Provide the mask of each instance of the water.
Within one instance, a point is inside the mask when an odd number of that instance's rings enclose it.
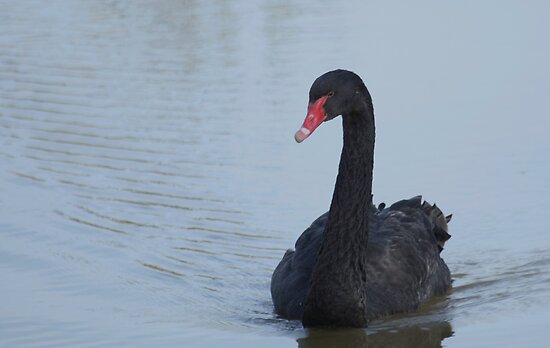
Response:
[[[550,241],[546,220],[550,207],[550,147],[547,94],[550,80],[547,3],[424,3],[409,5],[390,3],[274,2],[122,1],[3,1],[0,16],[0,233],[0,346],[21,346],[257,346],[482,347],[546,346],[545,324],[550,318]],[[377,121],[374,201],[391,202],[420,193],[454,215],[449,231],[454,234],[443,254],[455,278],[453,291],[413,314],[374,323],[366,330],[303,330],[300,324],[273,316],[268,280],[275,265],[305,227],[329,207],[341,146],[340,121],[327,123],[302,145],[295,145],[293,135],[305,115],[308,89],[315,76],[338,67],[354,70],[364,78],[374,98]]]

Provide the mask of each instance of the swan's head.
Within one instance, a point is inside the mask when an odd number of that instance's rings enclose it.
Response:
[[[295,140],[300,143],[307,138],[322,122],[330,120],[342,114],[351,115],[361,112],[368,104],[372,107],[372,103],[370,95],[366,87],[360,77],[351,71],[343,70],[335,70],[326,73],[317,78],[311,87],[309,94],[309,102],[307,115],[301,127],[295,134]]]

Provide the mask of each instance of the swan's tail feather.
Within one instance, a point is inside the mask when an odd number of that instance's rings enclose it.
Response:
[[[422,204],[422,209],[431,220],[434,226],[433,230],[439,250],[442,251],[444,246],[445,242],[451,238],[451,236],[448,232],[448,223],[452,219],[452,214],[445,216],[436,204],[430,205],[426,200]]]

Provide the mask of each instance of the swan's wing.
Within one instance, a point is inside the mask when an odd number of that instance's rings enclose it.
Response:
[[[327,212],[314,221],[310,227],[303,232],[296,242],[295,246],[295,250],[287,250],[285,254],[273,273],[271,283],[271,293],[276,313],[287,318],[301,318],[303,313],[303,306],[309,286],[309,282],[317,254],[319,250],[323,232],[328,218],[328,212]]]
[[[394,313],[411,311],[416,310],[418,306],[432,296],[443,294],[449,287],[451,282],[449,270],[439,255],[439,250],[434,230],[434,225],[422,209],[421,196],[398,202],[383,210],[371,221],[367,251],[369,260],[367,269],[368,285],[367,295],[369,312],[377,317]]]
[[[422,210],[428,218],[432,225],[430,229],[435,238],[439,251],[442,252],[445,242],[452,237],[448,232],[448,228],[447,224],[451,219],[453,214],[445,216],[436,204],[431,205],[426,201],[422,202],[422,196],[419,195],[412,198],[399,201],[386,208],[384,203],[379,204],[383,209],[379,208],[378,217],[379,217],[378,222],[383,221],[389,215],[401,212],[401,213],[405,213],[411,210],[415,211]]]

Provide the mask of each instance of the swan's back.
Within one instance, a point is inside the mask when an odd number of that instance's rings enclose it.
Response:
[[[436,206],[422,206],[421,196],[398,202],[386,209],[378,209],[373,206],[370,211],[367,253],[367,315],[370,320],[395,313],[415,311],[423,303],[432,297],[444,294],[451,284],[450,272],[439,254],[445,241],[450,237],[439,219],[442,214]],[[302,315],[311,275],[320,246],[325,225],[329,214],[325,213],[315,221],[297,240],[294,251],[288,250],[272,275],[271,291],[276,312],[283,317],[299,319]]]

